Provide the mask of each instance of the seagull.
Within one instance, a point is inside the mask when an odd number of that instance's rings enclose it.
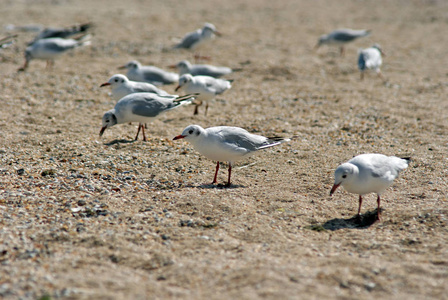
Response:
[[[119,74],[115,74],[107,82],[100,85],[100,87],[109,86],[111,87],[112,95],[113,100],[119,100],[128,94],[146,92],[154,93],[160,96],[172,96],[164,90],[158,88],[152,84],[144,82],[130,81],[125,75]],[[174,94],[173,97],[177,97]]]
[[[252,134],[242,128],[225,126],[212,127],[205,129],[198,125],[190,125],[183,130],[181,135],[177,136],[172,140],[185,139],[190,142],[197,151],[208,158],[217,161],[216,170],[212,184],[217,183],[217,177],[220,161],[228,161],[229,165],[227,186],[230,186],[231,180],[231,171],[233,162],[249,156],[259,150],[275,146],[291,140],[292,139],[277,137],[268,137]]]
[[[117,124],[132,122],[140,122],[135,140],[137,140],[141,128],[143,135],[143,141],[147,141],[143,123],[151,121],[160,115],[160,114],[186,104],[190,104],[194,99],[191,95],[181,96],[183,97],[167,96],[162,96],[152,93],[133,93],[121,98],[117,103],[114,108],[105,113],[102,118],[102,127],[99,134],[101,137],[106,129]]]
[[[359,201],[358,216],[360,216],[363,195],[371,193],[376,193],[378,206],[377,213],[377,219],[380,220],[380,194],[389,187],[398,176],[399,172],[407,168],[411,158],[401,158],[393,156],[388,156],[380,154],[363,154],[355,157],[343,164],[337,167],[335,171],[335,181],[330,193],[330,197],[341,184],[349,193],[359,194]]]
[[[340,45],[340,50],[341,56],[344,55],[344,44],[351,42],[361,37],[368,36],[371,32],[371,30],[365,30],[343,29],[338,29],[326,35],[323,35],[319,38],[318,43],[315,47],[315,49],[319,48],[321,45],[325,44],[329,45],[331,44]]]
[[[23,67],[19,68],[19,71],[24,71],[28,66],[29,62],[33,59],[42,59],[47,60],[47,67],[53,66],[55,59],[68,50],[79,47],[84,46],[90,45],[92,43],[88,40],[90,37],[90,35],[86,35],[76,39],[52,38],[40,39],[35,42],[26,48],[25,53],[25,63]]]
[[[33,41],[27,45],[31,45],[38,40],[48,38],[67,38],[77,34],[84,33],[88,30],[89,30],[92,25],[91,23],[86,23],[82,24],[71,26],[67,28],[46,28],[41,31],[35,38]]]
[[[227,67],[221,67],[209,65],[201,64],[191,64],[188,60],[183,60],[174,65],[170,66],[170,68],[177,68],[180,75],[186,74],[190,74],[194,76],[201,75],[209,76],[216,78],[232,73],[232,69]]]
[[[205,23],[202,29],[198,29],[192,32],[186,34],[183,38],[181,42],[174,46],[175,49],[183,48],[184,49],[196,49],[200,45],[205,42],[212,39],[216,36],[221,36],[221,33],[217,31],[215,26],[210,23]]]
[[[176,91],[182,89],[189,94],[194,93],[198,93],[197,100],[201,102],[196,105],[194,115],[198,114],[198,107],[203,104],[201,103],[206,100],[205,116],[207,114],[208,106],[208,101],[214,99],[216,95],[224,93],[227,90],[231,88],[231,81],[222,79],[218,79],[208,76],[193,76],[190,74],[185,74],[179,77],[179,83],[175,90]]]
[[[360,79],[363,80],[364,76],[364,72],[368,69],[374,70],[378,75],[384,82],[384,78],[381,72],[380,68],[382,64],[382,55],[386,56],[385,55],[381,48],[379,44],[374,44],[371,48],[362,49],[357,53],[359,53],[358,60],[358,67],[360,71]]]
[[[179,78],[178,74],[172,72],[168,72],[154,66],[142,66],[140,62],[134,60],[127,63],[126,65],[119,67],[119,69],[128,69],[127,76],[130,80],[143,82],[147,82],[152,84],[157,85],[171,84],[177,82]]]

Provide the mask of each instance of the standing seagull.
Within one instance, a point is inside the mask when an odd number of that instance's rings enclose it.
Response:
[[[205,42],[213,39],[216,35],[221,37],[221,33],[217,31],[215,26],[210,23],[205,23],[202,29],[198,29],[192,32],[186,34],[183,38],[181,42],[174,46],[175,49],[183,48],[184,49],[196,49],[200,45]]]
[[[329,45],[334,44],[340,46],[340,52],[342,57],[344,54],[344,45],[357,39],[361,37],[368,36],[371,32],[371,30],[365,30],[343,29],[337,29],[330,33],[325,35],[323,35],[319,38],[318,43],[315,47],[315,49],[319,48],[321,45],[325,44]]]
[[[198,152],[210,159],[217,161],[216,170],[212,184],[217,182],[217,177],[220,161],[226,161],[229,163],[227,187],[231,185],[231,169],[233,162],[249,156],[253,154],[257,151],[263,149],[278,145],[284,142],[290,141],[290,139],[275,137],[270,138],[250,133],[244,129],[237,127],[222,126],[212,127],[205,129],[198,125],[190,125],[184,129],[181,135],[176,136],[173,140],[183,139],[184,138],[191,143]]]
[[[209,106],[208,101],[214,99],[216,95],[224,93],[227,90],[231,88],[231,81],[226,80],[222,79],[218,79],[208,76],[193,76],[190,74],[183,74],[179,79],[179,84],[176,88],[175,91],[182,89],[189,94],[196,93],[199,95],[195,98],[201,102],[195,106],[194,115],[198,114],[198,107],[201,106],[203,101],[206,101],[205,115],[207,114],[208,106]]]
[[[201,75],[208,76],[216,78],[232,73],[232,69],[227,67],[220,67],[211,65],[199,64],[191,64],[188,60],[183,60],[174,65],[169,67],[173,68],[177,68],[180,75],[186,74],[190,74],[194,76]]]
[[[360,216],[362,201],[362,196],[366,194],[373,193],[377,193],[377,219],[380,220],[380,194],[391,185],[398,176],[399,172],[407,168],[410,160],[409,158],[401,158],[393,156],[387,156],[380,154],[363,154],[355,157],[343,164],[337,167],[335,171],[335,181],[330,193],[330,197],[341,184],[349,193],[359,194],[359,201],[358,216]]]
[[[167,96],[162,96],[152,93],[134,93],[126,96],[119,100],[113,109],[110,110],[105,113],[102,118],[102,127],[99,135],[102,136],[105,130],[117,124],[132,122],[140,122],[135,140],[137,140],[141,128],[143,135],[143,140],[146,141],[145,129],[143,123],[151,121],[160,115],[160,114],[186,104],[189,104],[195,99],[189,95],[181,97]]]
[[[177,82],[179,78],[178,74],[172,72],[168,72],[154,66],[142,66],[140,62],[134,60],[127,63],[126,65],[119,67],[119,69],[128,69],[127,76],[130,80],[143,82],[147,82],[152,84],[157,85],[171,84]]]
[[[35,42],[26,48],[25,53],[25,62],[23,67],[19,68],[18,72],[19,71],[24,71],[28,66],[29,62],[33,59],[40,59],[47,60],[47,67],[54,65],[54,60],[62,54],[71,49],[77,48],[77,47],[90,45],[92,43],[87,39],[91,37],[88,35],[77,39],[51,38],[44,39],[40,39]]]
[[[383,81],[385,80],[381,72],[380,68],[382,64],[382,55],[386,56],[385,55],[381,48],[379,44],[374,44],[372,47],[360,50],[358,60],[358,67],[360,71],[360,79],[363,80],[364,76],[364,72],[368,69],[374,70]]]
[[[113,100],[119,100],[128,94],[146,92],[154,93],[160,96],[169,96],[170,94],[163,90],[158,88],[152,84],[144,82],[130,81],[125,75],[119,74],[115,74],[107,82],[100,85],[100,87],[109,86],[111,87],[112,95]]]

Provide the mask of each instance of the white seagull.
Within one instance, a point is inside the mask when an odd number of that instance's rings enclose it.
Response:
[[[378,76],[384,80],[384,78],[381,72],[380,68],[382,64],[382,55],[386,56],[385,55],[381,48],[379,44],[374,44],[372,47],[360,50],[358,58],[358,67],[360,71],[360,79],[363,80],[364,76],[364,72],[369,69],[375,71],[378,75]]]
[[[29,62],[33,59],[38,59],[47,60],[47,68],[53,65],[56,58],[67,51],[78,47],[90,45],[92,43],[88,40],[91,36],[87,35],[76,39],[52,38],[40,39],[36,41],[25,49],[25,65],[18,70],[23,72],[28,66]]]
[[[344,55],[344,45],[357,39],[361,37],[368,36],[371,32],[371,30],[365,30],[343,29],[337,29],[330,33],[325,35],[323,35],[319,38],[318,43],[315,47],[315,49],[319,48],[322,44],[332,45],[336,45],[340,46],[340,51],[341,55]]]
[[[358,216],[360,215],[362,200],[362,196],[366,194],[373,193],[377,193],[377,219],[380,220],[380,194],[391,185],[398,176],[399,172],[407,168],[411,158],[401,158],[393,156],[387,156],[380,154],[363,154],[355,157],[343,164],[337,167],[335,171],[335,181],[330,193],[330,197],[341,184],[349,193],[359,194],[359,200]]]
[[[181,135],[177,136],[172,140],[185,139],[190,142],[197,151],[208,158],[217,161],[216,170],[212,184],[217,182],[217,177],[220,161],[226,161],[229,163],[227,187],[231,185],[231,169],[233,162],[249,156],[259,150],[275,146],[285,142],[290,141],[290,139],[278,137],[272,137],[270,138],[250,133],[244,129],[237,127],[222,126],[212,127],[205,129],[198,125],[190,125],[184,129]]]
[[[185,74],[179,77],[179,83],[175,90],[175,91],[182,90],[189,94],[197,93],[198,94],[196,98],[200,103],[196,105],[194,113],[196,115],[198,112],[198,108],[204,100],[206,102],[205,115],[207,114],[208,106],[209,106],[208,101],[214,99],[218,95],[223,93],[227,90],[231,88],[231,81],[227,80],[214,78],[209,76],[193,76],[190,74]]]
[[[158,88],[152,84],[144,82],[130,81],[125,75],[119,74],[115,74],[106,82],[100,85],[100,87],[109,86],[111,87],[112,97],[115,100],[119,100],[128,94],[146,92],[154,93],[160,96],[170,96],[170,94],[163,90]],[[176,97],[175,94],[171,96]]]
[[[169,66],[172,68],[177,68],[179,75],[190,74],[194,76],[201,75],[208,76],[216,78],[232,73],[232,69],[227,67],[216,66],[203,64],[192,64],[186,60],[182,60],[175,65]]]
[[[127,77],[131,80],[135,81],[146,82],[156,85],[172,84],[178,81],[179,75],[175,73],[166,71],[157,67],[153,66],[142,66],[140,62],[134,60],[129,62],[125,65],[118,68],[121,69],[128,69],[127,73]]]
[[[200,45],[205,42],[213,39],[216,35],[220,37],[221,33],[217,31],[215,26],[210,23],[205,23],[203,27],[187,34],[183,38],[181,42],[174,46],[174,48],[192,49],[196,49]]]
[[[146,141],[145,129],[143,123],[150,122],[161,114],[165,112],[181,106],[185,104],[190,104],[194,99],[194,97],[187,95],[182,97],[166,96],[162,96],[152,93],[134,93],[121,98],[117,103],[114,108],[105,113],[102,118],[102,127],[99,134],[101,137],[106,129],[117,124],[132,122],[140,122],[135,140],[137,140],[141,128],[143,135],[143,140]]]

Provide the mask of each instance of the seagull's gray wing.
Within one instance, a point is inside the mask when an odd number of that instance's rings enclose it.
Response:
[[[182,48],[189,49],[199,40],[201,31],[199,29],[186,35],[179,44],[178,44],[173,48]]]
[[[132,106],[132,113],[142,116],[149,117],[156,117],[161,113],[168,110],[172,109],[182,104],[181,102],[174,102],[170,99],[166,97],[145,97],[141,98],[138,98],[133,101]]]

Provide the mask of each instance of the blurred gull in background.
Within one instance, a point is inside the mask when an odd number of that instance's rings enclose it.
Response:
[[[323,35],[319,38],[318,43],[315,47],[315,49],[319,48],[322,45],[336,45],[340,46],[340,50],[341,56],[344,55],[345,50],[344,49],[344,45],[357,39],[363,37],[368,36],[371,32],[371,30],[365,30],[343,29],[337,29],[330,33],[325,35]]]

